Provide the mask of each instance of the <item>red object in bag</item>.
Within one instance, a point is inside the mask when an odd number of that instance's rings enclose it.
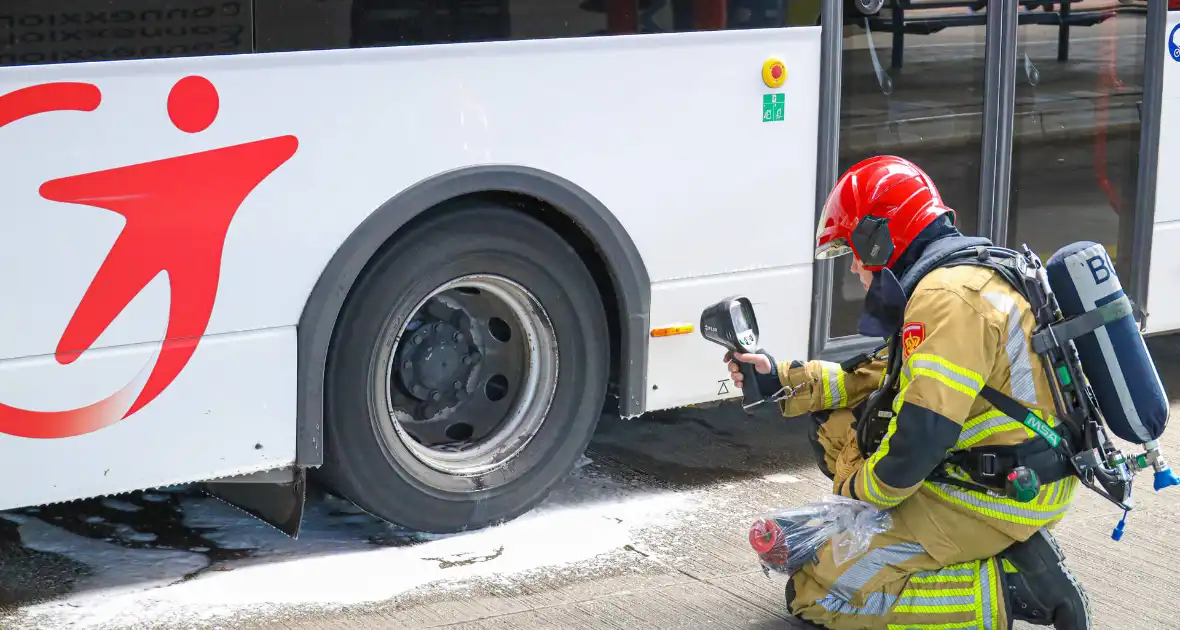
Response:
[[[750,527],[749,537],[750,543],[753,549],[760,555],[768,553],[781,542],[782,534],[781,528],[772,519],[764,519],[756,522]]]

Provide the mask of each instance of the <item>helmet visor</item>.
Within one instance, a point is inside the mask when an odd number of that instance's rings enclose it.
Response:
[[[821,260],[839,257],[853,252],[845,238],[838,238],[832,240],[817,248],[815,252],[815,260]]]

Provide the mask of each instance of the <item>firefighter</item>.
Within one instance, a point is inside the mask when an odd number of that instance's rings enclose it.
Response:
[[[879,446],[867,454],[858,440],[855,425],[873,393],[888,381],[889,351],[848,374],[836,363],[820,361],[780,363],[767,353],[725,355],[734,383],[743,386],[736,360],[754,364],[763,392],[805,385],[779,404],[784,417],[811,415],[810,436],[820,469],[833,481],[833,492],[891,511],[893,529],[875,537],[868,552],[838,567],[827,544],[817,560],[794,575],[787,588],[788,604],[793,615],[829,629],[960,628],[1008,629],[1015,619],[1069,630],[1090,628],[1086,594],[1064,566],[1064,558],[1049,531],[1065,515],[1074,498],[1079,479],[1053,467],[1048,441],[992,405],[983,395],[996,390],[1023,403],[1050,426],[1057,426],[1049,383],[1029,341],[1035,320],[1025,299],[994,270],[971,265],[929,268],[940,253],[988,241],[962,236],[930,177],[909,160],[883,155],[856,164],[839,179],[821,214],[816,243],[817,260],[852,253],[851,268],[868,290],[858,328],[865,335],[899,339],[895,394],[868,414],[888,419]],[[1045,482],[1032,500],[1022,502],[960,482],[1006,474],[1018,457],[1036,463]]]

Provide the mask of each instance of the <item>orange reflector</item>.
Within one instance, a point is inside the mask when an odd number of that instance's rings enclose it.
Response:
[[[694,332],[694,326],[691,324],[683,324],[679,325],[652,329],[651,336],[656,337],[662,337],[687,334]]]

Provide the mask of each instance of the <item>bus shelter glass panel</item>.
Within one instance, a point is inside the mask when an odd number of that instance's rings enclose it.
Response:
[[[969,235],[978,233],[979,175],[983,123],[986,13],[982,9],[984,2],[937,2],[934,7],[897,0],[872,17],[860,14],[851,6],[845,8],[839,162],[840,173],[862,159],[890,153],[912,160],[929,173],[938,186],[945,202],[956,211],[959,228]],[[835,260],[829,337],[836,338],[854,335],[865,292],[849,267],[851,260],[846,257]]]
[[[1007,237],[1009,247],[1027,243],[1045,260],[1062,245],[1081,240],[1100,242],[1111,255],[1122,276],[1130,278],[1130,237],[1133,226],[1140,139],[1140,108],[1143,98],[1145,39],[1147,24],[1146,1],[1122,2],[1115,0],[1082,0],[1038,8],[1022,8],[1018,39],[1013,161]]]

